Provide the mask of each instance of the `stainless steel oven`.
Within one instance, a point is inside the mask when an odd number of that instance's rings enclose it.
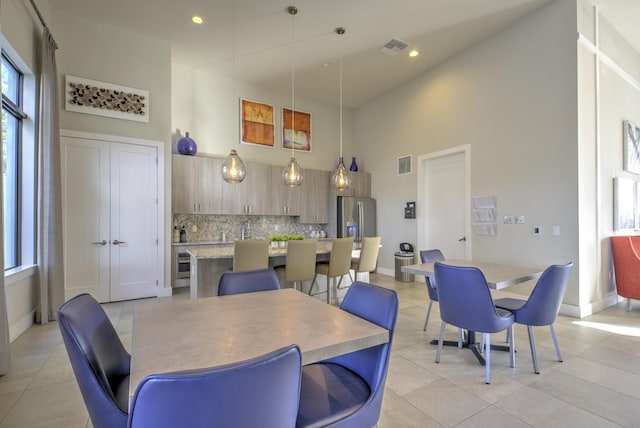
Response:
[[[190,257],[188,253],[184,252],[178,252],[176,256],[176,262],[175,275],[176,279],[186,279],[190,278]]]

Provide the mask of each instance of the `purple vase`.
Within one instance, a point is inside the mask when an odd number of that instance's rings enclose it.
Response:
[[[195,141],[189,137],[189,132],[185,132],[186,136],[180,139],[177,144],[177,149],[180,154],[192,156],[196,154],[197,150],[197,145]]]
[[[352,161],[350,167],[350,171],[354,171],[354,172],[358,171],[358,166],[356,162],[356,158],[354,157],[352,157]]]

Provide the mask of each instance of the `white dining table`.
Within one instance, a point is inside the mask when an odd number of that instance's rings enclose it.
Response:
[[[144,377],[151,374],[219,366],[241,361],[262,355],[279,348],[295,344],[300,348],[303,365],[389,342],[389,331],[359,317],[293,289],[278,290],[166,302],[159,301],[134,308],[131,355],[130,386],[130,399],[137,386]]]
[[[491,289],[500,290],[518,284],[538,279],[543,273],[542,269],[533,268],[501,264],[454,259],[447,259],[438,263],[454,266],[467,267],[476,267],[482,271],[488,284]],[[433,275],[435,262],[428,263],[414,264],[401,267],[401,271],[418,275]],[[472,350],[479,362],[484,365],[485,361],[477,347],[474,331],[467,331],[467,340],[463,346]],[[491,345],[491,350],[509,351],[508,347],[497,345]],[[443,346],[458,346],[457,341],[444,341]],[[429,343],[437,345],[438,340],[433,340]]]

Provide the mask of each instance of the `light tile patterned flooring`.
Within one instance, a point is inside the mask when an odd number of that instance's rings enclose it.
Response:
[[[634,302],[633,312],[626,312],[624,302],[582,320],[560,316],[555,324],[565,362],[557,362],[548,328],[535,328],[541,375],[533,374],[526,329],[516,325],[516,369],[508,367],[508,352],[492,352],[492,384],[484,384],[484,368],[477,363],[468,349],[444,348],[440,364],[435,364],[435,346],[429,345],[428,339],[436,338],[440,324],[438,306],[434,304],[427,333],[422,330],[428,299],[424,283],[400,283],[389,277],[373,274],[370,282],[398,290],[400,307],[381,417],[378,426],[382,428],[399,427],[510,427],[640,427],[640,302]],[[12,344],[12,367],[10,373],[0,379],[0,427],[59,427],[70,428],[91,426],[62,342],[56,322],[31,327]],[[128,348],[130,344],[133,308],[150,300],[140,300],[103,305]],[[449,328],[446,337],[455,341],[456,329]],[[504,340],[503,333],[491,337],[494,344]],[[495,297],[505,296],[505,292],[496,292]],[[187,298],[182,293],[172,299]]]

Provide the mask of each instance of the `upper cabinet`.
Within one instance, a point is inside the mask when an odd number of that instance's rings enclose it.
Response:
[[[221,170],[222,160],[218,159],[198,156],[172,155],[172,212],[184,214],[219,214],[222,208],[221,189],[222,181]]]
[[[244,180],[240,183],[234,184],[223,182],[222,187],[222,210],[217,213],[241,215],[245,214],[258,215],[267,215],[271,214],[271,198],[270,198],[272,183],[271,179],[272,171],[271,165],[251,162],[246,163],[247,174]]]
[[[335,191],[336,196],[350,196],[367,197],[371,197],[371,177],[370,173],[362,172],[358,171],[358,172],[349,171],[350,184],[348,189],[344,190],[339,190]]]
[[[283,166],[271,165],[271,181],[272,185],[271,192],[271,215],[283,215],[296,216],[300,215],[301,195],[301,186],[292,187],[285,185],[282,176]],[[307,170],[304,170],[305,176],[303,182],[307,179],[306,174]]]
[[[310,170],[308,169],[304,171],[304,178],[300,188],[301,193],[300,216],[300,223],[309,224],[325,224],[329,223],[329,191],[330,171]]]

